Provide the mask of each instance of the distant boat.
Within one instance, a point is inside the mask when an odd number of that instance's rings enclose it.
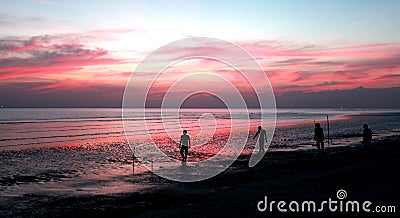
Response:
[[[4,106],[0,106],[0,108],[4,108]]]

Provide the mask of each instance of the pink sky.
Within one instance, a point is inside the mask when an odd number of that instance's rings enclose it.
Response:
[[[63,89],[87,90],[102,87],[123,87],[142,56],[121,57],[118,52],[90,45],[89,40],[113,40],[113,35],[129,32],[128,30],[96,30],[80,34],[60,34],[29,37],[2,38],[1,43],[0,76],[2,84],[25,84],[26,92],[38,92],[42,93],[57,92]],[[349,89],[361,86],[369,88],[383,88],[400,86],[400,43],[374,44],[334,47],[315,45],[302,45],[294,42],[276,41],[234,41],[252,54],[262,66],[270,80],[275,92],[279,94],[290,91],[303,91],[307,92],[340,89]],[[168,71],[176,71],[176,73],[169,73],[169,80],[175,80],[184,73],[204,72],[206,60],[196,62],[172,68]],[[238,85],[244,83],[242,78],[230,67],[211,62],[207,64],[207,72],[222,74],[229,76],[233,83]],[[185,52],[184,48],[179,48],[170,51],[172,56]],[[142,52],[143,57],[147,52]]]
[[[260,64],[268,77],[276,96],[293,91],[312,92],[353,89],[361,86],[367,88],[381,88],[400,87],[400,32],[396,26],[400,18],[398,14],[398,1],[386,4],[369,1],[361,5],[356,1],[313,2],[313,7],[306,1],[280,2],[256,1],[251,4],[207,1],[190,1],[185,4],[174,2],[169,3],[148,1],[142,2],[120,1],[113,3],[106,1],[99,1],[95,4],[88,2],[52,1],[3,2],[0,11],[0,105],[11,106],[31,105],[28,100],[34,101],[36,106],[49,106],[53,105],[80,106],[79,102],[100,101],[109,106],[119,106],[126,83],[140,61],[157,48],[173,41],[192,36],[211,37],[233,42],[248,51]],[[212,82],[207,79],[207,73],[213,73],[227,78],[244,93],[252,88],[238,72],[228,66],[210,60],[194,60],[180,63],[170,68],[165,76],[154,84],[150,98],[158,98],[175,81],[181,77],[193,73],[205,73],[205,75],[182,89],[192,89]],[[172,48],[164,57],[176,57],[191,51],[187,48]],[[211,53],[224,52],[211,46],[205,49]],[[146,78],[134,78],[139,81]]]

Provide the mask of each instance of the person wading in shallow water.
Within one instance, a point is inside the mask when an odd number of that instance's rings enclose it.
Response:
[[[182,157],[182,162],[186,162],[188,153],[188,149],[189,149],[191,143],[190,142],[190,138],[188,134],[187,136],[187,130],[183,130],[183,135],[181,135],[180,143],[180,153]]]
[[[323,130],[320,125],[320,123],[315,123],[315,129],[314,140],[316,141],[316,145],[318,149],[318,154],[324,154],[324,134]]]
[[[266,131],[260,126],[259,125],[258,130],[256,134],[253,138],[253,141],[259,134],[258,144],[259,142],[259,153],[264,152],[264,143],[266,140]]]

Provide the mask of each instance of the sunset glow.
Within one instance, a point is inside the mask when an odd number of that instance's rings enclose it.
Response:
[[[236,23],[237,19],[232,17],[232,8],[237,10],[242,6],[221,5],[210,2],[194,1],[182,6],[179,1],[172,4],[165,2],[156,2],[166,6],[166,11],[147,8],[150,3],[123,1],[111,5],[108,1],[92,4],[75,1],[16,1],[2,4],[0,11],[0,67],[1,105],[12,106],[79,106],[82,102],[89,101],[95,106],[119,106],[125,85],[138,63],[150,52],[169,42],[192,36],[216,37],[236,43],[245,49],[258,60],[271,82],[273,89],[277,95],[293,91],[311,92],[352,89],[361,86],[367,88],[387,88],[400,86],[400,32],[396,27],[400,21],[400,17],[389,8],[384,16],[372,13],[377,2],[366,2],[362,5],[348,4],[346,12],[322,15],[324,9],[320,3],[315,3],[310,10],[317,11],[314,18],[321,17],[312,21],[313,15],[296,17],[300,12],[293,11],[293,15],[279,21],[279,13],[270,11],[272,7],[287,9],[280,12],[286,14],[294,10],[294,3],[259,2],[244,7],[244,12],[249,14]],[[183,75],[202,72],[222,75],[228,78],[236,85],[244,90],[248,89],[246,83],[235,70],[223,64],[205,60],[195,60],[183,67],[175,66],[169,69],[169,74],[154,86],[154,90],[161,93],[168,89],[169,85]],[[172,57],[189,51],[184,48],[178,48],[165,55]],[[41,100],[41,104],[26,103],[24,99],[28,96]],[[205,75],[203,82],[195,81],[186,87],[193,90],[195,84],[200,85],[208,82]],[[266,12],[261,12],[256,8],[260,5],[264,6]],[[63,104],[56,103],[58,98],[63,98]],[[296,25],[303,27],[295,34]],[[221,18],[216,22],[212,22],[212,18]],[[208,17],[205,11],[212,8]],[[105,15],[101,12],[105,10],[111,10]],[[189,17],[190,12],[199,17]],[[371,29],[363,28],[370,23]],[[352,28],[343,26],[347,22]],[[332,3],[334,9],[340,6]],[[222,10],[225,6],[228,11]]]

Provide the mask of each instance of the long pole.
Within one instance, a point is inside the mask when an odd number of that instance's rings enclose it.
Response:
[[[328,136],[328,147],[330,144],[330,131],[329,118],[327,114],[327,122]]]
[[[132,172],[134,175],[135,171],[135,162],[136,158],[135,153],[136,149],[135,145],[133,145],[133,149],[132,162],[132,170],[133,168]]]

